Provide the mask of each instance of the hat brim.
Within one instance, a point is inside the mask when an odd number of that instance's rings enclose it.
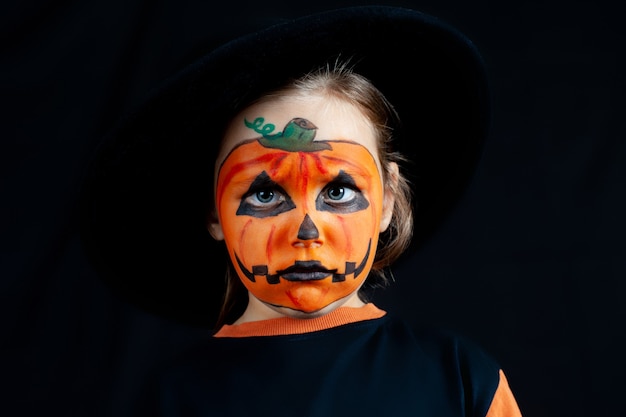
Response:
[[[216,242],[207,234],[206,223],[213,183],[214,162],[223,129],[228,120],[251,99],[327,62],[332,63],[338,58],[349,59],[356,71],[370,79],[394,105],[402,122],[395,135],[395,146],[413,162],[401,168],[413,185],[415,196],[415,233],[410,251],[419,247],[434,232],[466,187],[478,160],[489,122],[489,99],[484,65],[475,47],[464,35],[436,18],[409,9],[381,6],[367,6],[338,9],[284,22],[235,40],[211,52],[175,76],[136,112],[113,129],[99,148],[84,188],[82,230],[88,256],[104,279],[117,293],[148,311],[195,325],[211,326],[217,317],[225,289],[225,267],[227,256],[222,242]]]

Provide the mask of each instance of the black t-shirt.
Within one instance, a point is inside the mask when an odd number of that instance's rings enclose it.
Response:
[[[475,345],[459,337],[440,331],[411,329],[402,321],[386,315],[381,318],[356,322],[309,333],[272,336],[236,337],[214,337],[170,363],[151,384],[150,394],[139,415],[167,417],[192,416],[287,416],[291,417],[366,416],[431,416],[435,417],[486,416],[500,382],[500,368],[496,362]]]

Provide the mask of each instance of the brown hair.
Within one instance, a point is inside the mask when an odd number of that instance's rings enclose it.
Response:
[[[412,192],[409,182],[400,172],[395,179],[394,171],[389,167],[394,163],[401,165],[406,161],[402,154],[392,150],[393,127],[399,123],[398,117],[393,107],[384,96],[368,79],[353,71],[347,62],[338,62],[320,68],[290,82],[283,87],[259,98],[256,103],[288,95],[298,95],[321,94],[356,105],[372,124],[377,136],[378,156],[383,168],[383,182],[385,187],[389,187],[395,198],[392,217],[389,227],[379,236],[379,242],[371,272],[363,288],[385,287],[389,282],[389,272],[385,269],[399,258],[410,243],[413,229]],[[227,274],[227,288],[217,327],[235,320],[243,313],[247,304],[247,292],[229,260]],[[362,299],[367,298],[364,289],[359,294]]]

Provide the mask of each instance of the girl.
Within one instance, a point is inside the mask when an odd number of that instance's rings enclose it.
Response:
[[[368,288],[385,285],[391,264],[423,243],[456,200],[470,176],[486,131],[488,109],[482,64],[471,44],[459,33],[429,17],[410,10],[384,7],[357,7],[296,19],[236,40],[215,51],[177,77],[134,116],[119,125],[101,148],[87,187],[85,233],[88,251],[105,279],[124,296],[143,307],[166,316],[212,326],[211,337],[160,371],[140,415],[326,416],[330,415],[457,416],[521,416],[502,369],[486,353],[466,340],[442,331],[410,328],[404,321],[378,308],[368,297]],[[226,281],[220,266],[227,259]]]

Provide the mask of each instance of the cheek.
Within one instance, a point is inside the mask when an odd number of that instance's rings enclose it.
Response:
[[[275,216],[263,218],[258,218],[247,216],[239,216],[235,214],[239,203],[222,206],[222,222],[226,244],[231,255],[235,253],[246,266],[259,265],[264,265],[288,256],[288,249],[297,234],[298,219],[297,210]]]
[[[234,228],[230,239],[231,243],[230,245],[231,251],[235,251],[245,265],[265,264],[274,257],[274,255],[279,249],[276,242],[284,242],[286,238],[284,235],[283,228],[278,225],[275,219],[263,219],[247,218],[244,223],[241,218],[237,223],[242,226]]]
[[[320,234],[323,238],[324,244],[329,251],[339,259],[346,260],[356,260],[363,256],[369,243],[377,240],[377,214],[372,206],[367,209],[359,212],[344,215],[329,213],[323,213],[317,212],[311,216],[315,223],[320,229]]]

